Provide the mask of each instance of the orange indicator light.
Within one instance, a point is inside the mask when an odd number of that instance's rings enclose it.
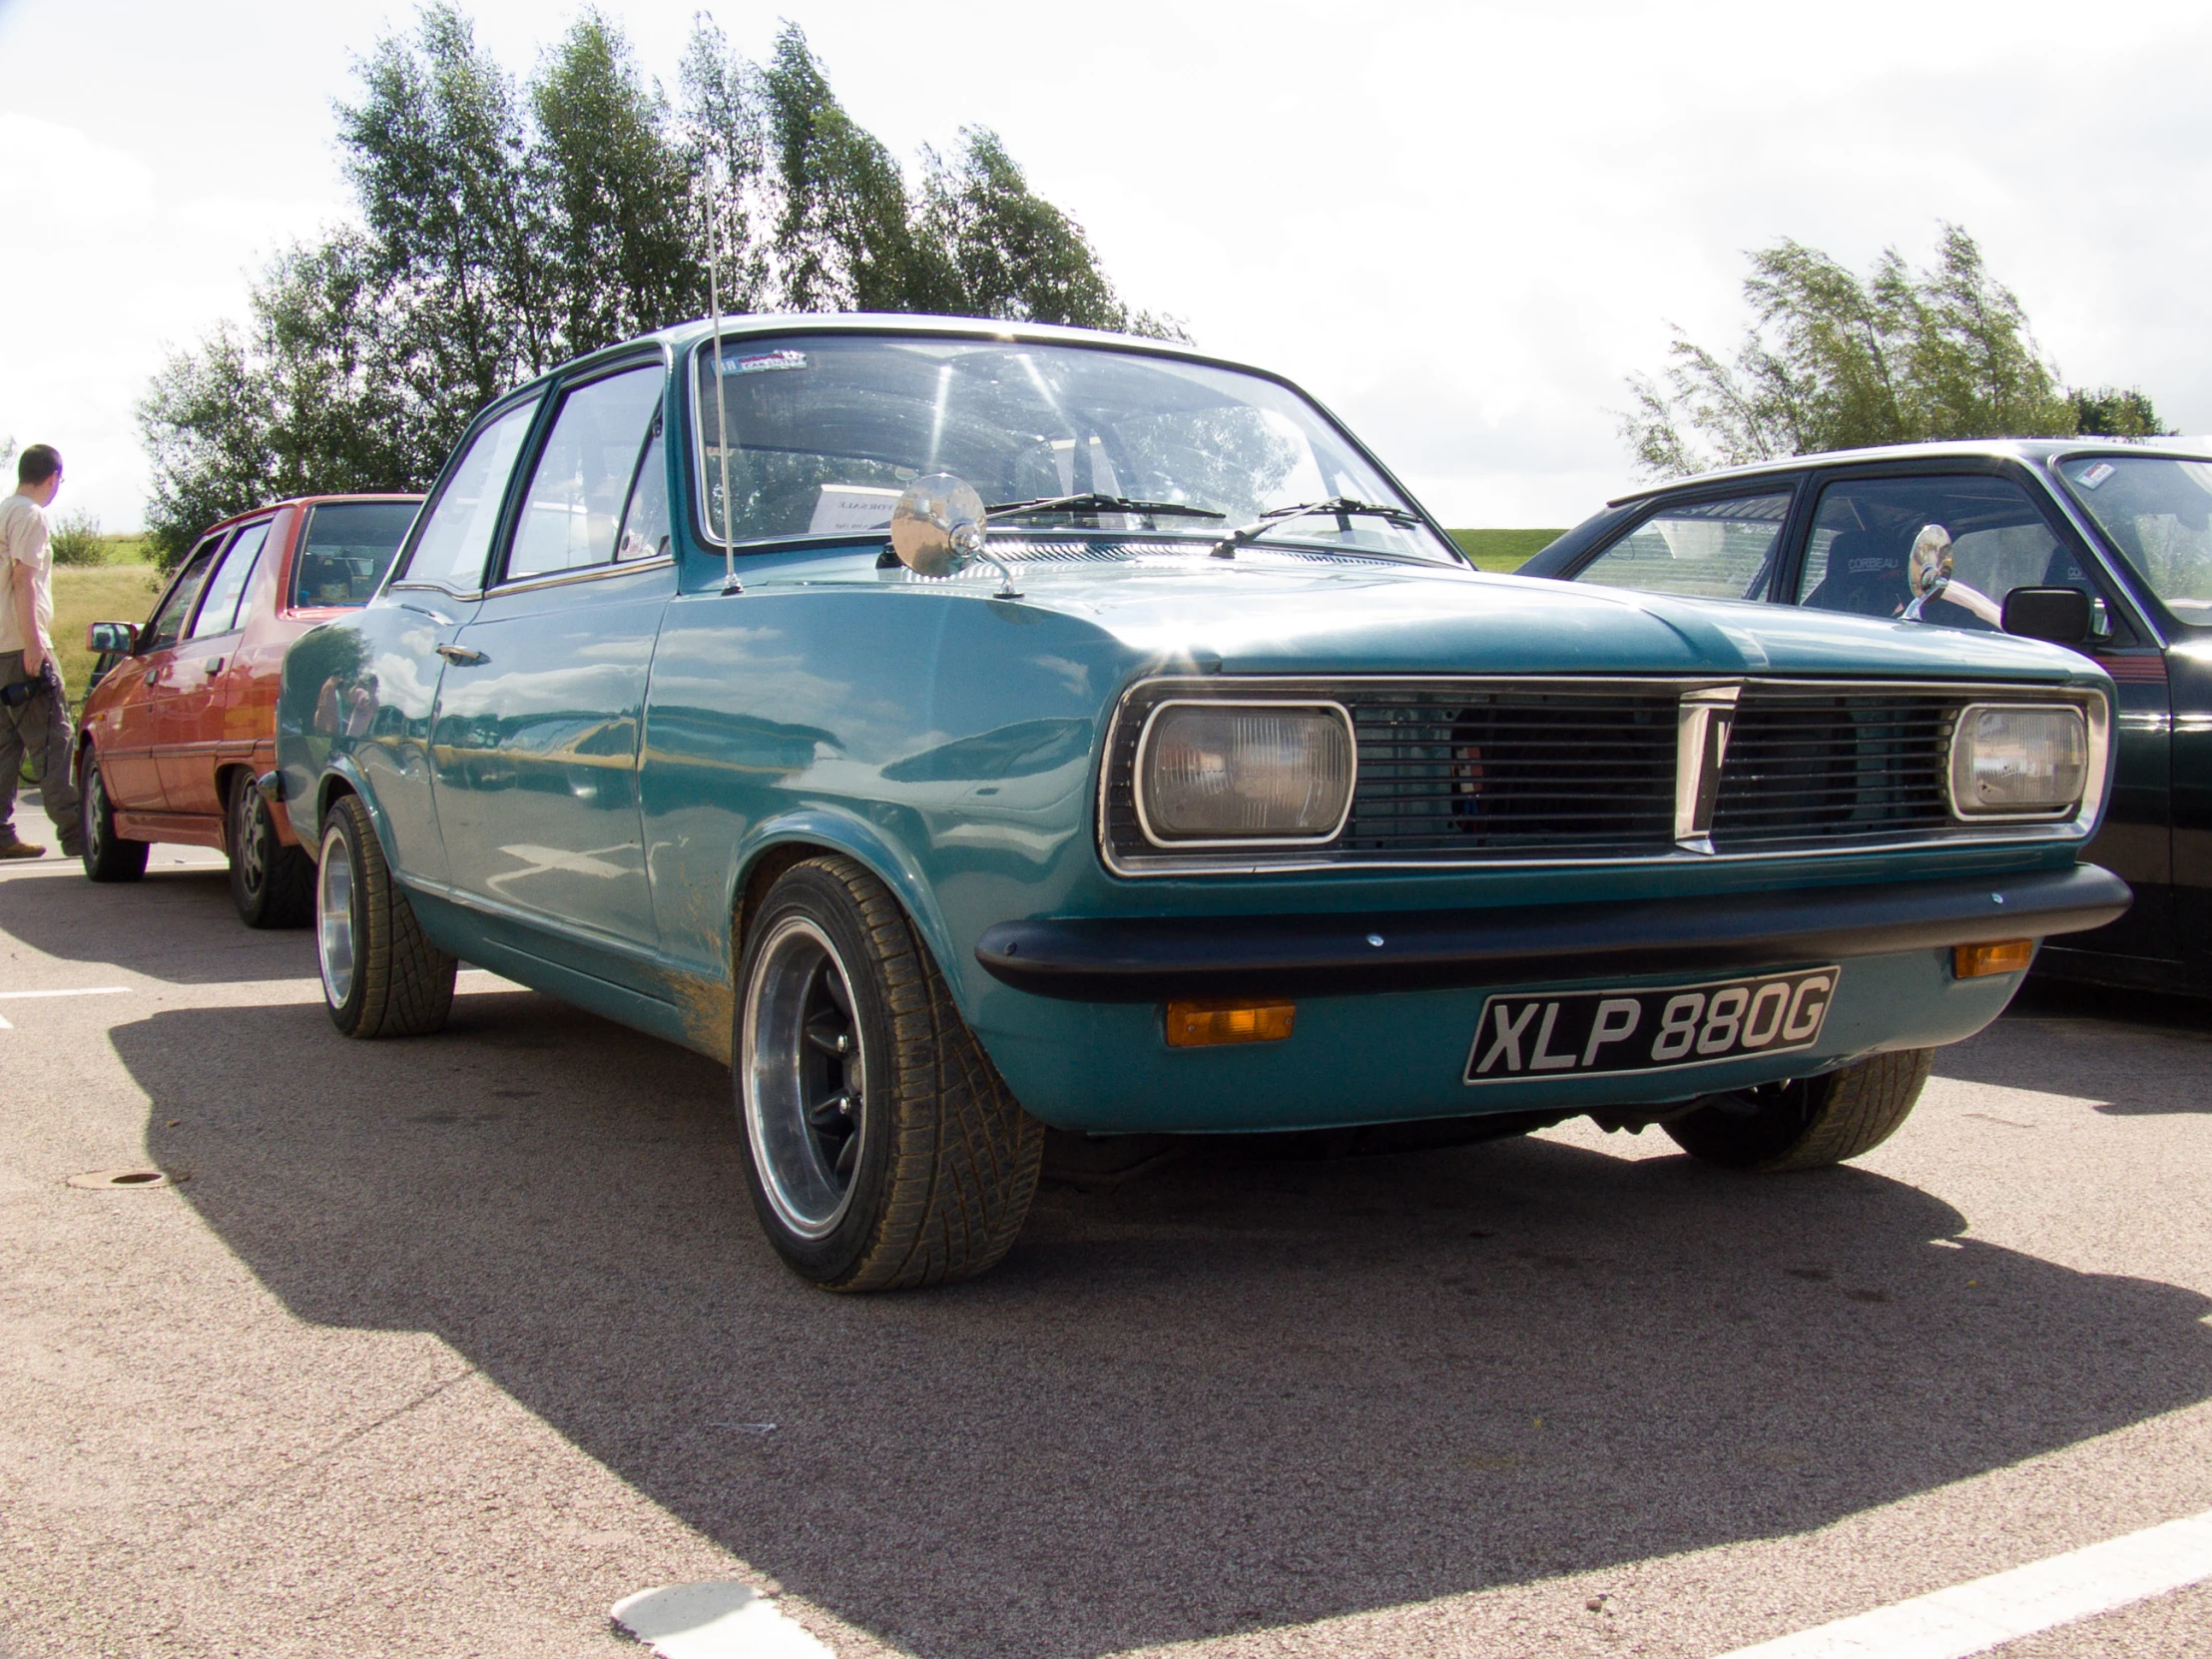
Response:
[[[2036,942],[2028,938],[1957,946],[1953,950],[1954,977],[1959,979],[2008,972],[2023,971],[2029,967]]]
[[[1167,1045],[1178,1047],[1276,1041],[1291,1037],[1295,1021],[1295,1004],[1287,1002],[1244,1002],[1209,1000],[1168,1001],[1165,1022]]]

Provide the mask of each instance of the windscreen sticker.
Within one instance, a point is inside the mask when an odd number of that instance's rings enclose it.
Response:
[[[893,510],[901,492],[894,489],[871,486],[827,483],[822,485],[809,527],[809,534],[880,531],[890,525]]]
[[[722,360],[723,373],[733,375],[789,369],[803,369],[808,366],[806,353],[798,350],[780,349],[771,352],[740,355],[725,354]]]
[[[2115,473],[2116,469],[2111,463],[2099,461],[2082,473],[2077,481],[2082,488],[2094,490]]]

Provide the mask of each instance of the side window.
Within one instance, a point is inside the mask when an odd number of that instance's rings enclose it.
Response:
[[[657,413],[630,494],[616,548],[617,561],[643,560],[669,553],[672,536],[661,418]]]
[[[223,536],[211,536],[193,551],[180,575],[159,607],[143,638],[142,649],[156,649],[176,644],[222,543]]]
[[[187,637],[197,639],[229,633],[239,625],[241,609],[273,524],[267,520],[241,529],[206,584],[204,598],[196,614]]]
[[[428,515],[404,573],[405,579],[443,584],[465,592],[479,588],[509,477],[535,412],[534,401],[511,408],[479,430],[469,442]]]
[[[1831,484],[1822,493],[1799,585],[1800,603],[1810,607],[1878,617],[1901,617],[1913,598],[1908,567],[1915,545],[1932,526],[1948,538],[1952,580],[1941,596],[1923,608],[1924,622],[1987,632],[1998,628],[2003,599],[2014,587],[2067,585],[2096,595],[2096,586],[2022,487],[2003,476],[1958,474],[1850,480]]]
[[[1582,569],[1574,580],[1705,599],[1760,599],[1767,591],[1776,549],[1793,498],[1788,491],[1662,506]]]
[[[614,560],[620,523],[651,422],[660,405],[666,375],[656,363],[586,383],[566,393],[524,497],[505,574],[509,580],[605,564]]]

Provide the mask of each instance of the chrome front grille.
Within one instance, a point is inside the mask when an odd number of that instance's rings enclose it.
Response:
[[[1100,841],[1110,867],[1127,874],[1342,864],[1431,865],[1638,861],[1686,856],[1789,855],[1940,840],[2081,837],[2100,801],[2108,723],[2103,699],[2091,691],[2048,686],[1578,678],[1306,680],[1220,676],[1144,682],[1127,693],[1112,728],[1099,815]],[[1146,837],[1135,814],[1135,756],[1146,719],[1164,701],[1212,697],[1337,703],[1352,716],[1359,766],[1351,816],[1337,838],[1320,845],[1165,848]],[[1952,728],[1968,704],[2016,700],[2080,702],[2090,719],[2094,789],[2075,820],[2030,826],[1962,822],[1949,811],[1947,768]]]

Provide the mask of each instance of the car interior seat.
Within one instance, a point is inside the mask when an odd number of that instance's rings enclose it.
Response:
[[[1807,607],[1885,618],[1898,616],[1913,597],[1906,571],[1908,545],[1897,536],[1868,529],[1839,532],[1831,543],[1824,577],[1803,602]]]

